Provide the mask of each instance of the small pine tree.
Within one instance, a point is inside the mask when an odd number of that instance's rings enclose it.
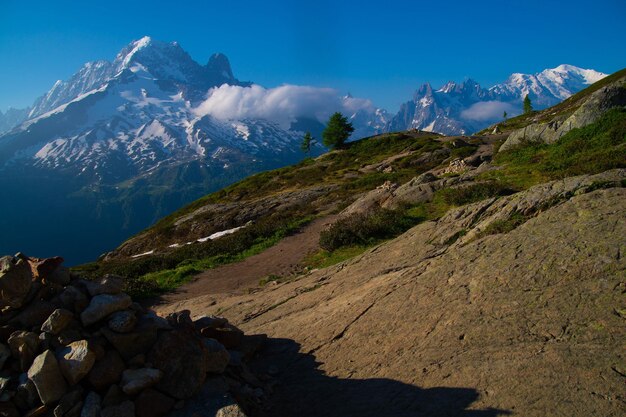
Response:
[[[325,129],[322,134],[323,140],[323,144],[326,146],[334,149],[343,147],[345,143],[354,130],[354,128],[347,118],[337,111],[330,118]]]
[[[312,144],[316,142],[314,138],[312,137],[311,133],[307,131],[304,136],[301,144],[300,149],[310,157],[311,148]]]
[[[524,114],[526,114],[532,112],[533,110],[532,104],[530,99],[528,95],[526,95],[523,102],[523,110]]]
[[[504,119],[506,120],[508,115],[506,111],[504,111],[503,114],[503,119]]]

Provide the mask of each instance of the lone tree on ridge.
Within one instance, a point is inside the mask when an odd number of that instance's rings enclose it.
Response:
[[[527,94],[524,99],[523,104],[523,110],[524,114],[526,114],[532,112],[533,110],[532,104],[528,94]]]
[[[330,118],[325,129],[322,134],[323,144],[328,147],[335,149],[343,147],[346,141],[353,132],[354,128],[347,118],[337,111]]]
[[[314,138],[312,137],[311,133],[307,131],[304,136],[301,145],[300,144],[300,149],[310,157],[311,148],[312,144],[316,142]]]

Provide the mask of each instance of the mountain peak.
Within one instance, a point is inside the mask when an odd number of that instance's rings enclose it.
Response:
[[[232,70],[229,60],[225,54],[221,53],[215,53],[210,57],[206,67],[209,72],[220,75],[228,80],[233,80],[234,76]]]

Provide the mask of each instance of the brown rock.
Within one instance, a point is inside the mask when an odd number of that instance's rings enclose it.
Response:
[[[240,345],[243,339],[244,334],[242,331],[231,325],[227,325],[226,327],[218,328],[204,328],[201,332],[202,335],[209,338],[215,339],[218,341],[228,349],[236,348]]]
[[[108,350],[102,359],[95,362],[87,377],[88,381],[95,389],[99,391],[104,389],[110,385],[119,382],[122,374],[125,368],[125,365],[123,360],[117,351],[113,350]]]
[[[157,342],[148,355],[148,361],[156,368],[164,372],[163,378],[157,386],[159,390],[177,399],[183,399],[191,397],[200,387],[206,378],[207,350],[201,339],[191,332],[184,330],[173,330],[161,334]]]
[[[128,400],[128,396],[124,393],[119,385],[111,385],[103,399],[102,404],[102,408],[104,408],[112,406],[116,406]]]
[[[55,407],[54,412],[55,417],[63,417],[74,408],[77,403],[82,402],[83,388],[79,386],[67,393],[61,398],[57,406]]]
[[[89,300],[87,296],[79,289],[73,286],[67,286],[64,290],[59,296],[61,302],[65,308],[79,314],[89,305]]]
[[[163,377],[163,372],[157,369],[151,368],[139,368],[141,369],[125,370],[122,375],[122,380],[121,384],[123,392],[129,395],[134,395],[149,387],[156,385]]]
[[[13,403],[9,402],[0,402],[0,416],[3,417],[20,417],[20,413],[19,412]]]
[[[71,343],[66,347],[58,351],[57,356],[60,368],[67,381],[72,385],[76,384],[89,373],[95,362],[95,354],[89,349],[87,340],[81,340]]]
[[[163,417],[174,407],[175,400],[168,396],[150,388],[148,388],[139,395],[135,402],[135,408],[137,417]]]
[[[38,335],[34,333],[25,331],[16,331],[9,338],[8,343],[12,354],[19,362],[21,371],[25,371],[28,370],[38,352],[39,340]]]
[[[223,345],[216,341],[215,339],[203,338],[203,344],[207,351],[205,366],[208,373],[223,373],[230,361],[230,355]]]
[[[33,279],[33,275],[29,264],[24,260],[9,256],[5,256],[0,259],[0,309],[6,307],[17,308],[21,307],[31,288]]]
[[[71,311],[64,309],[55,309],[52,313],[41,326],[41,331],[50,333],[54,335],[58,334],[66,328],[70,323],[74,317]]]
[[[66,383],[61,373],[57,360],[51,350],[47,350],[35,358],[32,365],[28,371],[28,376],[35,386],[43,404],[50,404],[60,399],[66,393]]]

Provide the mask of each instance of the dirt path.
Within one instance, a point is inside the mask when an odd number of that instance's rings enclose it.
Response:
[[[220,295],[245,294],[249,289],[259,286],[259,280],[270,275],[275,275],[283,277],[299,273],[303,267],[302,262],[307,255],[319,249],[319,236],[321,231],[334,221],[336,216],[327,216],[316,219],[296,234],[287,237],[263,252],[236,263],[229,264],[205,271],[197,276],[190,282],[180,287],[173,292],[164,295],[155,300],[151,300],[150,304],[156,311],[175,310],[180,309],[184,304],[187,309],[195,300],[204,304],[213,302]]]

